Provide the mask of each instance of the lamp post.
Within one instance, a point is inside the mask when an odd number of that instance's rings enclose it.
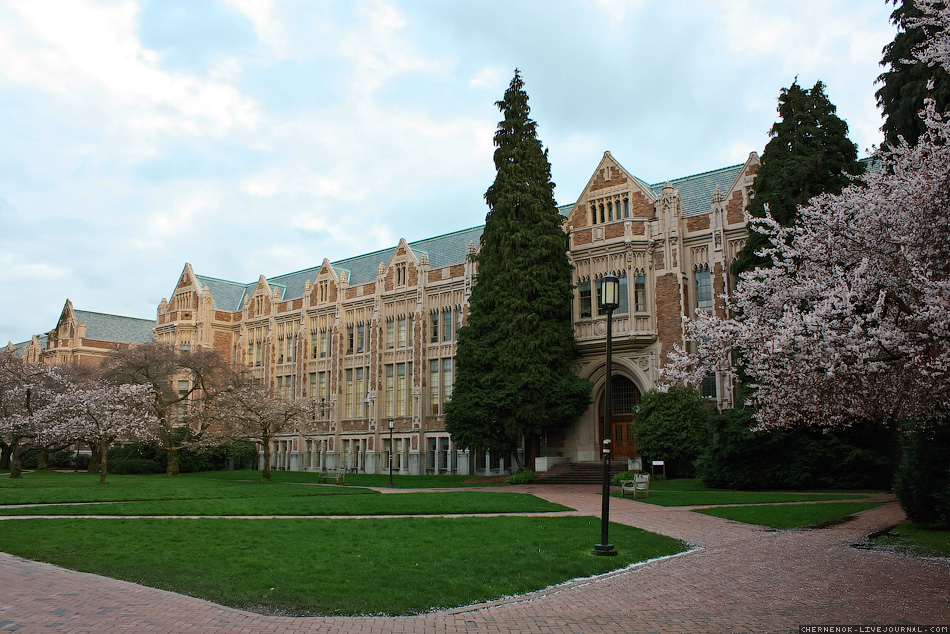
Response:
[[[607,312],[606,367],[606,373],[604,397],[603,441],[602,448],[603,472],[602,507],[601,540],[599,544],[595,544],[592,554],[602,556],[612,556],[618,554],[608,539],[609,509],[610,475],[610,447],[612,408],[612,313],[619,305],[619,279],[612,275],[606,275],[601,279],[600,296],[600,304]]]
[[[394,420],[390,419],[388,422],[388,424],[390,435],[389,467],[390,476],[389,477],[389,486],[392,487],[394,486],[393,479],[393,458],[394,446],[393,442]]]

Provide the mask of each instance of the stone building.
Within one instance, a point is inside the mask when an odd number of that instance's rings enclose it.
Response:
[[[29,341],[14,345],[10,344],[25,362],[61,366],[75,365],[88,367],[99,365],[111,351],[122,349],[153,340],[154,320],[114,315],[75,309],[71,301],[67,299],[55,328],[41,335],[34,335]]]
[[[196,346],[212,347],[285,397],[313,400],[314,419],[305,428],[274,441],[273,468],[302,470],[347,469],[369,472],[387,472],[391,455],[398,473],[502,473],[510,469],[510,458],[457,450],[444,426],[443,407],[452,391],[456,334],[465,317],[475,272],[471,256],[476,253],[483,227],[476,227],[347,259],[249,283],[239,283],[198,274],[186,263],[171,296],[159,303],[155,339],[186,350]],[[580,353],[573,370],[594,383],[593,404],[570,428],[546,435],[537,468],[543,470],[556,461],[599,461],[605,369],[606,317],[598,309],[598,279],[609,273],[621,279],[621,306],[614,313],[614,417],[611,422],[615,460],[635,453],[628,426],[640,394],[656,385],[659,370],[674,345],[682,343],[682,318],[697,310],[724,311],[720,296],[734,287],[727,270],[748,235],[743,211],[750,198],[759,158],[752,152],[745,163],[650,186],[629,173],[607,152],[575,203],[561,207],[575,281],[574,322]],[[709,376],[702,393],[727,408],[733,400],[729,371]]]

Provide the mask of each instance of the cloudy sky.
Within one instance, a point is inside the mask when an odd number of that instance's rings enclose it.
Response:
[[[53,328],[67,297],[80,309],[152,319],[188,261],[199,274],[245,282],[393,246],[402,236],[411,241],[480,225],[487,213],[482,195],[492,180],[492,136],[500,115],[493,103],[502,97],[516,67],[521,68],[541,140],[549,150],[559,204],[575,201],[604,151],[610,151],[627,169],[650,184],[742,162],[766,144],[780,89],[797,80],[808,88],[821,79],[862,153],[880,140],[880,118],[873,96],[882,48],[895,34],[882,0],[0,0],[0,342],[18,342]]]

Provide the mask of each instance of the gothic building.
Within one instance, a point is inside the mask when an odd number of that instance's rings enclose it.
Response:
[[[30,341],[24,342],[13,347],[25,362],[59,366],[77,365],[89,367],[99,365],[111,351],[125,348],[152,340],[155,321],[75,309],[71,301],[67,299],[55,328],[45,334],[33,336]]]
[[[476,271],[471,256],[477,252],[482,226],[350,258],[246,284],[201,275],[186,263],[170,298],[160,301],[154,338],[184,350],[199,346],[212,347],[285,397],[314,401],[311,424],[274,442],[273,468],[299,470],[352,469],[368,472],[388,471],[391,451],[394,467],[399,473],[502,473],[510,469],[509,458],[458,451],[444,427],[443,408],[453,388],[456,333],[466,317],[467,303]],[[546,436],[536,468],[543,469],[558,461],[600,460],[606,318],[598,309],[598,279],[609,273],[621,279],[621,305],[613,314],[613,458],[624,458],[636,451],[628,432],[632,413],[641,393],[653,387],[672,345],[682,344],[682,318],[697,310],[724,311],[720,297],[734,286],[727,271],[748,234],[744,214],[759,159],[754,153],[742,164],[650,186],[629,173],[607,152],[575,203],[561,207],[575,281],[574,322],[580,353],[573,370],[594,383],[593,406],[569,428]],[[702,393],[727,408],[733,397],[728,370],[709,376]],[[390,445],[389,420],[395,425]]]

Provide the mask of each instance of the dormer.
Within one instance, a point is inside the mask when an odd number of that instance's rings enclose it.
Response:
[[[334,269],[329,260],[325,258],[311,285],[310,294],[310,306],[317,306],[335,303],[337,301],[338,289],[340,282],[340,277]]]
[[[645,220],[653,217],[656,198],[648,185],[625,170],[614,158],[610,152],[605,152],[599,164],[563,224],[576,229],[589,226],[600,226],[620,221]]]
[[[401,239],[385,269],[384,290],[390,292],[415,286],[418,281],[418,270],[421,265],[421,260],[409,246],[405,238]]]
[[[276,300],[275,290],[268,283],[265,276],[261,275],[253,290],[246,298],[245,303],[248,318],[256,318],[269,315],[273,312],[273,307]]]

